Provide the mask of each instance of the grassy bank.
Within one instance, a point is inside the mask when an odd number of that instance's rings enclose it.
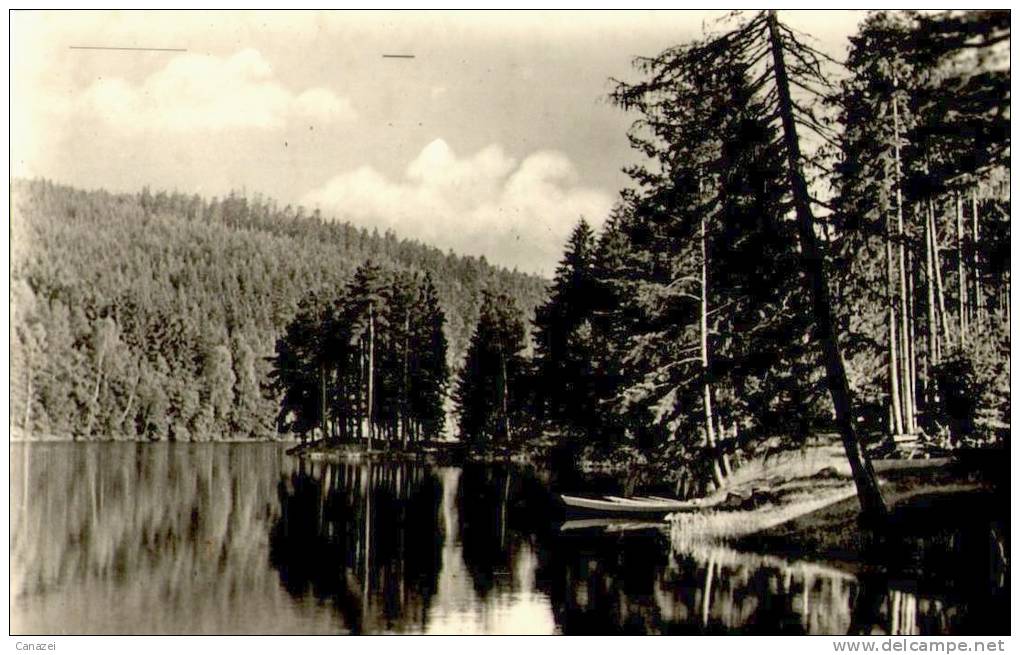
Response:
[[[898,568],[909,566],[920,541],[942,538],[959,531],[982,534],[1001,517],[1008,517],[1008,493],[992,471],[964,459],[900,460],[878,460],[874,463],[890,513],[889,523],[880,530],[869,530],[858,524],[859,508],[853,483],[837,449],[819,450],[810,455],[791,455],[784,461],[738,472],[732,486],[706,499],[705,512],[671,515],[668,529],[674,546],[683,551],[709,544],[724,544],[737,550],[839,563],[851,569],[878,563]]]
[[[858,522],[859,507],[855,496],[838,500],[811,511],[802,512],[786,521],[763,527],[731,541],[736,548],[780,554],[809,554],[813,558],[859,565],[888,561],[890,545],[937,537],[954,532],[987,532],[989,526],[1005,518],[1008,532],[1009,503],[1008,494],[978,472],[968,472],[953,463],[922,468],[898,468],[882,472],[883,493],[890,511],[888,524],[879,530],[865,529]]]

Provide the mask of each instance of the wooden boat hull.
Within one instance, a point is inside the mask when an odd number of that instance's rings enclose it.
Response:
[[[673,512],[692,511],[698,508],[689,501],[674,501],[646,498],[632,499],[609,497],[602,499],[573,496],[562,494],[560,498],[568,512],[607,515],[640,516],[663,516]]]

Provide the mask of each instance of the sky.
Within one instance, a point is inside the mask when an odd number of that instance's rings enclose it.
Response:
[[[621,168],[641,161],[625,137],[634,117],[607,102],[613,79],[637,80],[631,60],[698,37],[722,15],[711,11],[573,12],[13,12],[11,19],[11,164],[14,177],[43,177],[80,187],[136,192],[144,186],[219,197],[233,190],[322,211],[325,216],[383,230],[524,271],[550,275],[570,231],[581,215],[597,228],[628,181]],[[815,38],[815,46],[841,57],[863,13],[789,11],[780,18]]]

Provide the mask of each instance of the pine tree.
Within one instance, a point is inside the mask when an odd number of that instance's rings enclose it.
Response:
[[[380,396],[380,420],[391,435],[399,440],[404,447],[408,445],[410,426],[410,398],[412,354],[417,345],[413,342],[413,316],[418,293],[417,280],[410,274],[399,272],[390,281],[385,309],[388,330],[380,332],[379,392]]]
[[[367,433],[367,446],[371,451],[376,433],[378,413],[378,396],[376,392],[377,376],[376,364],[377,350],[377,334],[388,327],[388,321],[384,309],[386,301],[386,282],[379,266],[368,260],[357,269],[348,290],[349,305],[347,320],[350,327],[350,344],[358,347],[362,399],[365,429]],[[361,422],[359,418],[359,437]]]
[[[414,321],[412,328],[413,343],[409,393],[410,411],[420,433],[428,441],[442,436],[445,425],[445,398],[450,374],[448,362],[448,346],[445,332],[446,316],[440,304],[436,288],[430,275],[426,274],[420,289],[416,312],[412,314]]]

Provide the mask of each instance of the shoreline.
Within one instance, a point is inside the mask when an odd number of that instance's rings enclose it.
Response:
[[[888,558],[888,545],[897,544],[897,552],[912,552],[918,539],[940,532],[980,530],[1009,512],[1008,489],[981,470],[970,468],[955,460],[878,460],[876,467],[890,515],[889,522],[884,530],[869,529],[859,523],[859,507],[853,482],[847,478],[842,485],[807,484],[789,496],[789,502],[768,504],[748,510],[722,511],[709,506],[704,513],[671,515],[665,530],[674,548],[683,551],[717,545],[745,553],[761,553],[811,562],[823,562],[853,573],[877,569],[888,572],[899,572],[912,565],[909,557]],[[900,461],[918,463],[908,466],[894,465]]]

